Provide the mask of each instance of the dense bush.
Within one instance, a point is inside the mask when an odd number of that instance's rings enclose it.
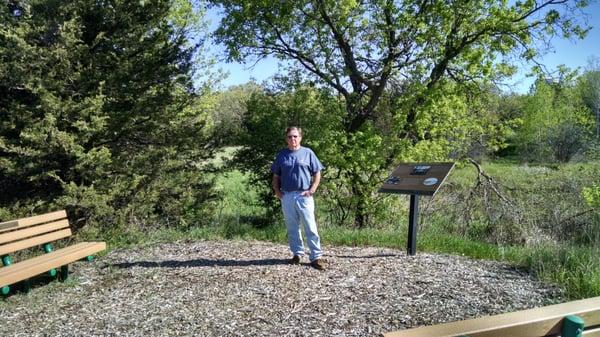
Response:
[[[204,129],[205,113],[195,107],[201,98],[192,84],[194,54],[197,46],[189,44],[187,35],[191,22],[184,14],[192,10],[182,2],[161,1],[145,2],[115,1],[105,2],[79,0],[66,3],[51,1],[24,1],[4,3],[0,9],[0,184],[0,220],[39,213],[65,207],[78,227],[86,221],[108,227],[129,224],[144,226],[191,223],[205,219],[210,210],[211,182],[201,173],[206,167],[201,163],[212,154],[202,146],[208,142]]]
[[[521,99],[521,112],[517,116],[521,121],[521,126],[515,129],[515,134],[510,141],[517,146],[520,158],[525,161],[545,162],[556,161],[564,163],[570,161],[576,154],[584,152],[594,130],[594,119],[593,114],[585,104],[581,91],[574,81],[565,80],[561,82],[551,83],[545,79],[541,78],[536,81],[531,94]]]
[[[549,147],[553,153],[553,157],[556,161],[565,163],[570,161],[575,155],[583,150],[586,143],[587,130],[582,126],[569,122],[565,122],[548,129],[549,133],[547,137],[547,142]]]
[[[215,102],[211,109],[211,117],[213,129],[211,142],[219,146],[230,146],[239,144],[244,133],[243,124],[243,119],[247,112],[247,104],[253,92],[258,92],[262,90],[260,86],[254,83],[249,83],[245,85],[234,86],[220,92],[216,93],[214,98]]]

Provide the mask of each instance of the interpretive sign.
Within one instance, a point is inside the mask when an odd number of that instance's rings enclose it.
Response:
[[[380,193],[410,194],[410,200],[409,221],[407,247],[407,253],[414,256],[416,252],[416,241],[418,217],[418,207],[419,195],[424,195],[433,196],[438,190],[454,166],[454,163],[405,163],[398,166],[386,180],[379,190]]]
[[[378,192],[405,194],[434,195],[442,184],[453,167],[455,163],[408,163],[399,165],[385,181]]]

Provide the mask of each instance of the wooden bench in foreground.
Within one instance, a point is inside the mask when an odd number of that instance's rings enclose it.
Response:
[[[453,337],[457,336],[480,337],[531,337],[535,336],[590,337],[600,337],[600,297],[592,298],[527,310],[454,322],[403,330],[384,334],[384,337]]]
[[[58,250],[54,250],[51,242],[71,236],[72,232],[67,218],[66,211],[62,210],[56,212],[0,223],[0,255],[3,267],[0,268],[0,287],[2,295],[7,295],[10,290],[10,286],[24,280],[28,290],[28,280],[32,277],[47,272],[52,276],[57,276],[57,269],[60,268],[59,276],[62,281],[68,277],[68,264],[84,258],[91,260],[94,254],[106,249],[106,242],[82,242]],[[45,254],[14,263],[10,254],[26,249],[41,246]]]

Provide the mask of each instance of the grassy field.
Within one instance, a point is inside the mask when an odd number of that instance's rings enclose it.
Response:
[[[502,261],[526,268],[543,280],[560,286],[571,299],[600,296],[600,253],[597,239],[600,232],[600,216],[597,211],[590,211],[577,192],[591,179],[599,176],[599,163],[564,165],[560,167],[525,166],[509,162],[499,162],[485,165],[486,172],[497,179],[498,187],[515,203],[502,214],[497,200],[488,200],[489,215],[483,210],[475,212],[481,217],[465,222],[461,215],[461,203],[476,180],[476,171],[470,166],[458,167],[453,171],[450,179],[433,200],[425,200],[421,213],[421,221],[418,237],[418,251],[462,255],[477,259],[489,259]],[[111,246],[149,245],[158,242],[178,240],[230,239],[237,240],[263,240],[281,243],[286,243],[284,226],[281,219],[261,224],[263,211],[259,204],[257,191],[248,183],[248,177],[237,171],[231,171],[218,176],[217,186],[222,194],[212,225],[185,229],[164,229],[144,234],[135,230],[117,235],[105,235]],[[334,245],[387,247],[405,250],[407,233],[407,217],[389,220],[388,225],[360,229],[340,227],[320,220],[320,233],[325,247]],[[400,197],[397,207],[408,207],[406,200]],[[565,223],[560,218],[574,218]],[[576,218],[578,213],[584,213],[585,217]],[[318,214],[319,220],[327,217]]]

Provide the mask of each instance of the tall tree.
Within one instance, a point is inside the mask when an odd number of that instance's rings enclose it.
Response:
[[[581,87],[584,101],[595,116],[596,126],[596,138],[600,139],[600,58],[598,58],[591,60],[589,68],[581,77]]]
[[[204,112],[196,110],[193,105],[200,97],[192,84],[193,57],[198,45],[190,44],[187,35],[193,22],[187,2],[162,0],[133,2],[118,0],[98,1],[82,0],[63,2],[48,0],[4,1],[0,26],[0,143],[0,183],[3,193],[0,199],[0,208],[5,212],[39,212],[38,208],[68,207],[71,215],[79,219],[101,219],[110,223],[126,223],[135,219],[141,222],[178,222],[202,207],[211,196],[210,185],[198,171],[197,163],[209,155],[210,151],[200,151],[197,143],[207,142],[203,132]]]
[[[586,5],[586,1],[532,0],[515,2],[484,0],[409,0],[405,1],[379,0],[356,1],[310,0],[268,2],[247,0],[209,0],[213,4],[221,6],[224,16],[216,33],[217,39],[226,45],[229,57],[236,60],[273,55],[281,59],[294,61],[293,65],[303,70],[305,74],[338,93],[343,98],[346,110],[342,126],[349,137],[379,118],[378,107],[387,89],[392,87],[402,105],[401,109],[390,111],[387,120],[393,120],[395,138],[415,145],[432,137],[432,133],[422,131],[420,121],[424,106],[430,105],[432,97],[439,97],[441,88],[449,81],[476,85],[501,79],[515,70],[508,61],[515,55],[530,60],[535,58],[537,43],[555,35],[583,37],[586,31],[576,20],[580,9]],[[393,143],[398,145],[385,153],[387,165],[402,157],[408,143],[401,141]],[[356,171],[353,180],[355,194],[366,193],[360,185],[362,172]],[[364,222],[364,214],[359,203],[356,221],[359,226]]]
[[[567,162],[578,152],[583,149],[586,141],[592,133],[593,119],[583,101],[581,92],[575,84],[573,78],[575,74],[567,75],[556,81],[540,77],[532,87],[531,94],[524,99],[522,120],[522,124],[518,129],[514,140],[520,149],[522,158],[530,160],[540,160],[544,161],[555,160],[562,162]]]
[[[479,79],[493,79],[506,74],[507,66],[498,56],[511,54],[519,48],[522,56],[528,59],[535,57],[534,42],[554,34],[583,36],[586,30],[577,25],[570,16],[587,2],[554,0],[517,2],[513,4],[489,0],[469,1],[425,1],[421,0],[403,1],[378,0],[362,1],[349,0],[341,1],[314,0],[269,2],[244,0],[211,0],[222,7],[225,15],[217,32],[218,40],[226,45],[231,59],[241,61],[251,56],[260,57],[271,55],[292,60],[343,96],[347,105],[346,127],[349,132],[358,130],[366,120],[370,119],[389,81],[396,80],[428,89],[447,77],[463,81]],[[407,116],[408,123],[414,120],[415,116]]]
[[[261,87],[255,83],[251,83],[230,87],[226,90],[216,93],[215,102],[212,113],[212,122],[214,125],[213,142],[220,146],[227,145],[237,145],[243,132],[242,127],[243,118],[247,111],[247,103],[252,94],[260,91]]]

